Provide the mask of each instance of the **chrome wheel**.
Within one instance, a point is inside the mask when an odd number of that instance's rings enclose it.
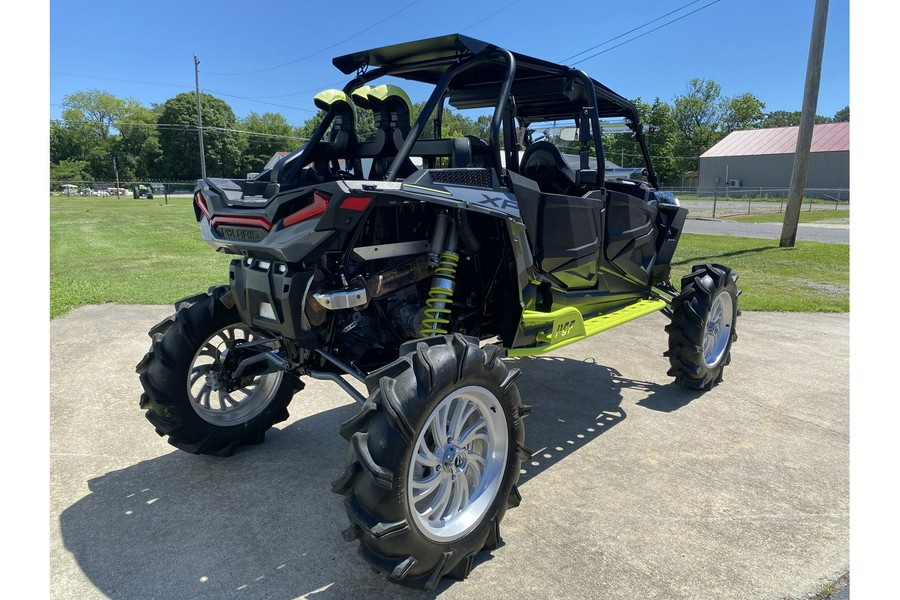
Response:
[[[705,326],[703,341],[703,359],[708,368],[715,367],[722,359],[731,336],[734,316],[734,311],[732,297],[727,291],[722,291],[716,297],[711,307]]]
[[[407,477],[407,490],[409,505],[418,529],[427,537],[436,541],[451,541],[462,537],[480,523],[495,499],[501,484],[508,457],[509,436],[502,406],[494,394],[481,386],[467,386],[454,391],[441,401],[429,416],[416,441]]]
[[[188,393],[193,408],[201,418],[214,425],[225,426],[238,425],[249,421],[260,414],[270,403],[279,388],[284,373],[279,372],[255,377],[251,383],[241,388],[229,391],[225,383],[225,375],[222,368],[223,352],[239,341],[253,341],[255,335],[242,324],[235,324],[219,331],[208,338],[197,352],[192,360],[187,383]]]

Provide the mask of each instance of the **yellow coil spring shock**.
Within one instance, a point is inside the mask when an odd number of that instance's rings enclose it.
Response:
[[[432,287],[428,290],[429,297],[426,301],[427,308],[423,312],[422,328],[419,333],[423,338],[439,335],[445,335],[448,331],[443,326],[449,324],[449,317],[451,313],[449,306],[451,304],[455,287],[455,280],[457,265],[459,261],[459,255],[454,252],[446,251],[441,253],[439,263],[435,271],[435,275],[432,281]]]

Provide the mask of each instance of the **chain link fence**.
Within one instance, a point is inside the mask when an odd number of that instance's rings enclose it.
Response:
[[[758,214],[772,214],[785,213],[789,188],[722,188],[674,187],[665,189],[674,193],[681,204],[689,209],[690,218],[722,218]],[[806,212],[831,210],[849,210],[849,189],[832,189],[806,188],[801,210]]]
[[[167,199],[171,197],[190,197],[196,185],[197,180],[185,181],[149,181],[145,180],[135,181],[88,181],[66,180],[50,180],[50,197],[116,197],[137,198],[159,197]]]

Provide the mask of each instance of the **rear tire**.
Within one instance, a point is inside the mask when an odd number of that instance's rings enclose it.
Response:
[[[432,591],[444,575],[462,579],[467,576],[479,551],[500,547],[499,525],[508,507],[518,505],[519,495],[515,486],[523,459],[526,455],[519,394],[514,382],[520,371],[507,369],[495,347],[479,348],[477,339],[451,335],[403,344],[400,359],[373,374],[369,381],[371,394],[359,413],[342,425],[340,434],[350,441],[345,474],[333,484],[333,491],[345,496],[345,506],[351,525],[343,534],[348,541],[359,539],[361,556],[378,572],[386,573],[389,581]]]
[[[174,315],[151,330],[152,347],[136,368],[143,388],[140,405],[160,436],[167,436],[170,444],[189,453],[229,456],[240,446],[264,442],[265,432],[275,424],[288,418],[287,406],[302,384],[294,375],[284,372],[261,375],[240,389],[228,390],[222,380],[222,351],[234,345],[235,341],[252,339],[252,333],[242,322],[232,302],[229,307],[219,299],[229,290],[220,286],[193,303],[183,302]]]
[[[736,286],[737,276],[726,266],[714,264],[693,266],[692,273],[682,278],[682,291],[672,302],[673,320],[665,328],[669,335],[669,349],[664,355],[669,358],[671,367],[667,374],[675,377],[675,382],[685,388],[697,390],[708,390],[722,381],[724,368],[730,363],[732,343],[737,339],[736,329],[739,291]]]

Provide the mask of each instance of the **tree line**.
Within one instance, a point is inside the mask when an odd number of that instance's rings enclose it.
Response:
[[[63,100],[61,118],[50,122],[50,181],[112,181],[117,177],[123,181],[149,180],[186,181],[197,179],[200,173],[196,94],[185,91],[162,103],[147,107],[133,99],[122,99],[97,89],[73,93]],[[712,80],[693,79],[685,94],[676,96],[670,104],[657,98],[650,104],[639,98],[633,100],[643,123],[655,126],[646,139],[661,181],[671,185],[697,170],[698,157],[732,130],[799,125],[800,112],[765,111],[765,104],[748,92],[734,97],[723,97],[720,86]],[[275,153],[294,150],[307,141],[324,116],[321,111],[299,126],[292,126],[281,114],[268,112],[239,118],[224,100],[202,92],[200,96],[207,175],[213,177],[241,177],[261,170]],[[475,136],[489,139],[490,116],[469,117],[445,108],[442,120],[441,137]],[[607,159],[625,166],[641,166],[639,149],[629,135],[610,135],[603,141]],[[359,111],[358,133],[363,140],[375,133],[371,111]],[[849,106],[830,117],[816,116],[816,123],[849,121]],[[413,105],[413,118],[417,117],[425,103]]]

